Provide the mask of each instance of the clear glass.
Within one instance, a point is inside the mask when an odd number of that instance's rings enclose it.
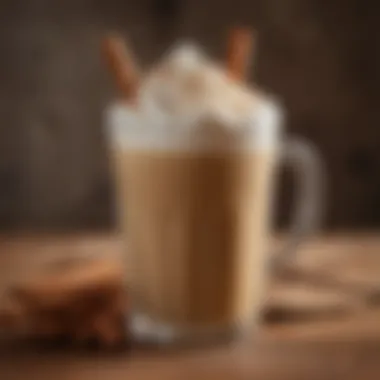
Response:
[[[253,136],[234,135],[219,139],[211,135],[192,136],[188,130],[178,128],[156,129],[147,127],[130,109],[110,108],[107,118],[112,166],[116,183],[117,203],[121,231],[126,243],[126,284],[130,297],[130,317],[128,323],[131,335],[138,341],[153,343],[212,342],[246,336],[258,325],[270,268],[268,264],[268,245],[271,232],[272,202],[278,165],[282,160],[294,169],[298,193],[290,239],[285,251],[288,255],[294,252],[299,241],[317,227],[320,217],[320,193],[321,165],[316,151],[304,142],[295,139],[281,143],[279,108],[270,108],[273,118],[264,113],[254,121],[256,130]]]

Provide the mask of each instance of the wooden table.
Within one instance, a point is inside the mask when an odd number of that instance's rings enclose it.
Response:
[[[109,354],[99,353],[40,351],[31,347],[21,347],[5,341],[0,346],[0,380],[37,379],[71,380],[172,379],[245,379],[282,379],[328,379],[363,380],[380,379],[380,307],[364,305],[345,314],[314,320],[280,322],[275,324],[265,324],[251,342],[239,343],[234,346],[182,351],[133,349],[129,352]],[[315,240],[304,246],[299,257],[294,263],[294,267],[318,274],[321,270],[328,277],[346,289],[355,284],[355,289],[367,289],[375,291],[377,274],[380,282],[380,237],[369,235],[351,235],[331,236]],[[29,272],[38,261],[49,260],[53,257],[73,252],[116,255],[121,251],[120,241],[111,236],[83,237],[44,237],[36,238],[31,237],[3,237],[0,241],[0,277],[2,286],[22,273]],[[347,255],[356,251],[354,260],[359,270],[353,273],[348,269],[339,274],[332,263],[340,255]],[[359,275],[363,270],[358,263],[367,262],[368,275]]]

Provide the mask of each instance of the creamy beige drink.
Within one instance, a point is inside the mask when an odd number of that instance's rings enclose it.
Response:
[[[260,304],[264,282],[264,264],[267,246],[271,184],[274,157],[270,152],[252,153],[231,153],[151,152],[119,152],[117,153],[118,173],[121,189],[121,197],[126,196],[125,208],[122,213],[129,250],[132,254],[127,267],[129,282],[139,308],[158,320],[180,325],[229,325],[252,318],[254,309]]]
[[[227,328],[251,321],[260,305],[265,284],[265,265],[271,212],[272,184],[277,156],[277,113],[269,100],[228,79],[224,73],[194,49],[184,48],[174,52],[145,79],[140,90],[138,107],[126,110],[120,105],[113,110],[114,137],[112,141],[121,225],[128,246],[127,269],[127,280],[133,299],[133,307],[155,321],[179,328],[192,329],[211,327]]]

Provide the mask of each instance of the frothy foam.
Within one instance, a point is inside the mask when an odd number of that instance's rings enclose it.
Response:
[[[191,45],[183,45],[173,50],[157,65],[147,74],[141,85],[138,96],[138,106],[135,110],[127,109],[113,111],[111,124],[118,125],[118,130],[125,128],[130,132],[129,137],[136,131],[134,138],[143,138],[143,129],[150,133],[150,140],[156,139],[156,145],[170,134],[172,140],[185,140],[189,143],[191,139],[198,138],[198,142],[208,138],[214,142],[219,141],[223,143],[237,139],[241,140],[242,134],[249,144],[253,142],[257,145],[267,145],[273,142],[277,136],[280,123],[280,113],[278,107],[273,101],[261,94],[229,78],[224,69],[208,59],[201,50]]]
[[[223,70],[215,64],[208,60],[200,50],[192,46],[185,45],[173,51],[147,76],[142,85],[140,93],[140,105],[145,113],[160,113],[165,119],[175,119],[177,128],[183,126],[195,128],[202,128],[212,122],[223,129],[237,128],[242,127],[255,111],[258,99],[246,88],[229,79]]]

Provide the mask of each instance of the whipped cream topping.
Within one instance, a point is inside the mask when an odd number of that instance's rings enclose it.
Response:
[[[229,78],[224,69],[206,57],[201,50],[192,45],[183,45],[172,50],[145,76],[140,86],[136,108],[115,105],[111,110],[111,123],[118,131],[118,138],[130,140],[134,136],[134,143],[139,134],[139,139],[149,140],[156,145],[161,144],[165,145],[165,141],[183,141],[192,142],[197,144],[210,142],[223,144],[243,139],[256,145],[271,144],[277,139],[278,131],[281,124],[281,111],[278,105],[272,99],[255,89],[250,88]]]

